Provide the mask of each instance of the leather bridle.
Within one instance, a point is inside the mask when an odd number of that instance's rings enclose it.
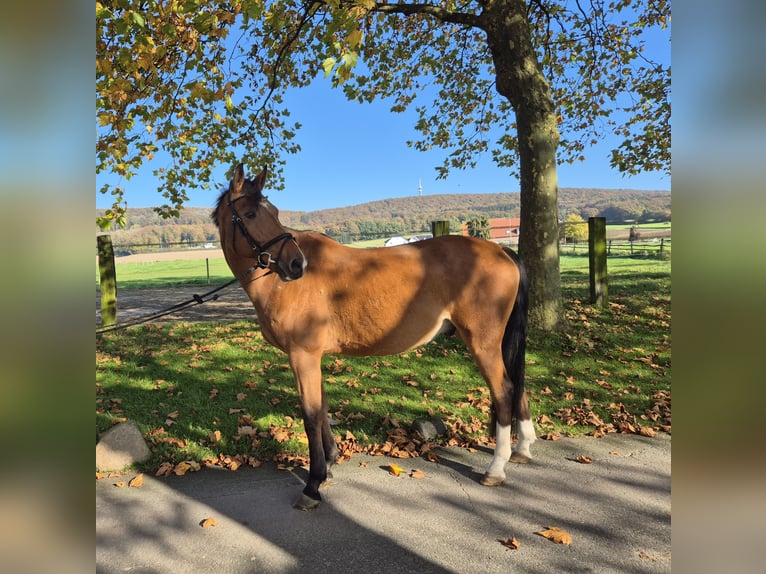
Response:
[[[227,203],[232,213],[232,246],[236,254],[236,229],[238,228],[251,248],[256,253],[257,267],[264,269],[268,268],[273,263],[277,263],[284,247],[285,240],[295,240],[294,236],[287,232],[280,234],[260,246],[250,234],[242,219],[235,208],[234,203],[239,200],[245,198],[245,195],[232,200],[229,194]],[[267,249],[279,243],[280,245],[277,253],[274,257]]]

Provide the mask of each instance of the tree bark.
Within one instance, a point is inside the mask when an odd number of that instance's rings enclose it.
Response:
[[[521,225],[520,229],[519,254],[527,269],[530,283],[529,325],[546,331],[560,330],[563,315],[560,282],[558,227],[558,187],[556,158],[559,136],[555,111],[549,88],[533,47],[530,25],[526,15],[525,3],[521,0],[488,0],[485,11],[482,15],[482,26],[486,32],[496,71],[496,85],[498,92],[509,100],[516,114],[520,168]]]

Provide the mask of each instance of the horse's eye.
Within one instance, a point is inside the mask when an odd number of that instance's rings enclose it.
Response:
[[[249,211],[244,214],[247,219],[252,219],[255,217],[256,213],[257,212],[250,210],[252,211]]]

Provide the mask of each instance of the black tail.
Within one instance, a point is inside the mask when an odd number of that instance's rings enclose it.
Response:
[[[512,402],[512,411],[514,419],[518,420],[521,410],[521,403],[525,389],[525,363],[528,308],[528,280],[525,268],[519,256],[512,250],[504,247],[505,251],[518,267],[520,276],[518,290],[512,312],[506,327],[502,343],[503,356],[507,372],[513,384]]]

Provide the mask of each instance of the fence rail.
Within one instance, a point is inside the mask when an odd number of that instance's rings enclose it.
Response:
[[[665,259],[670,257],[672,244],[671,239],[667,237],[634,241],[616,240],[607,239],[607,257],[651,257],[659,259]],[[560,247],[560,253],[566,255],[588,255],[588,241],[579,242],[562,243]]]

